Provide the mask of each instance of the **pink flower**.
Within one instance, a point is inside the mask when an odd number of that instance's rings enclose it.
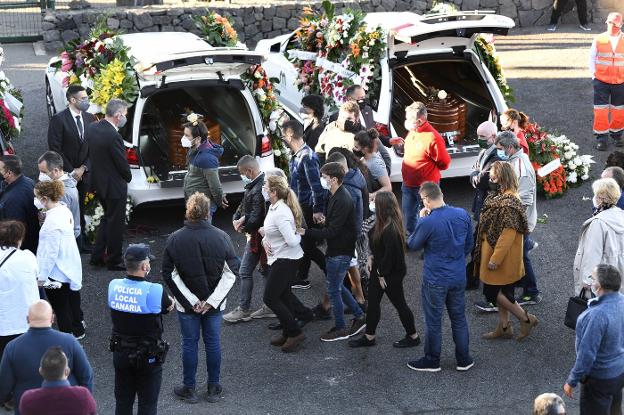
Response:
[[[68,72],[72,69],[73,65],[73,62],[70,60],[64,60],[61,67],[61,71],[64,72]]]
[[[62,83],[63,87],[68,87],[69,85],[69,78],[67,75],[65,78],[64,76]]]

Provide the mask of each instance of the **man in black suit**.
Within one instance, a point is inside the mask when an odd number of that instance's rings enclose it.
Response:
[[[93,248],[90,263],[97,266],[106,265],[108,269],[118,271],[125,270],[122,260],[122,243],[125,224],[125,213],[127,194],[127,183],[131,181],[132,177],[129,165],[127,161],[122,137],[117,130],[125,125],[128,104],[118,99],[112,99],[107,103],[105,119],[91,124],[86,133],[89,150],[91,166],[91,182],[97,196],[102,204],[105,213],[98,228],[95,244]]]
[[[89,189],[89,172],[90,168],[88,147],[85,137],[85,133],[89,125],[95,121],[95,117],[91,114],[86,112],[90,105],[89,98],[85,89],[80,85],[70,85],[66,93],[68,108],[54,115],[49,122],[48,135],[48,143],[49,149],[58,153],[62,156],[64,169],[76,180],[80,204],[80,221],[81,229],[85,230],[84,213],[84,201],[86,193]],[[84,251],[84,243],[79,247]],[[82,242],[86,241],[85,237],[81,237]]]

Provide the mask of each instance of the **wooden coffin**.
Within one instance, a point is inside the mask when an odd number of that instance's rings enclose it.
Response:
[[[427,102],[428,121],[439,133],[451,133],[456,132],[455,141],[465,138],[466,132],[466,103],[453,95],[449,95],[446,99],[434,102],[432,100]]]

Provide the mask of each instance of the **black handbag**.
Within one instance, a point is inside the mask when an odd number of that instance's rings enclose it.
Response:
[[[581,291],[578,296],[570,297],[567,306],[564,322],[565,326],[575,330],[577,321],[579,316],[588,308],[588,300],[585,295],[587,289],[585,286]],[[591,298],[596,297],[590,289],[591,294]]]

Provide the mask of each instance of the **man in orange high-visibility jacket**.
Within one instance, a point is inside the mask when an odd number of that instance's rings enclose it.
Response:
[[[607,149],[609,134],[613,140],[616,147],[623,147],[622,134],[624,130],[624,35],[621,30],[623,22],[622,14],[615,12],[609,14],[607,20],[607,31],[597,36],[591,46],[589,66],[593,78],[594,100],[594,117],[593,130],[596,137],[596,149],[603,151]]]

